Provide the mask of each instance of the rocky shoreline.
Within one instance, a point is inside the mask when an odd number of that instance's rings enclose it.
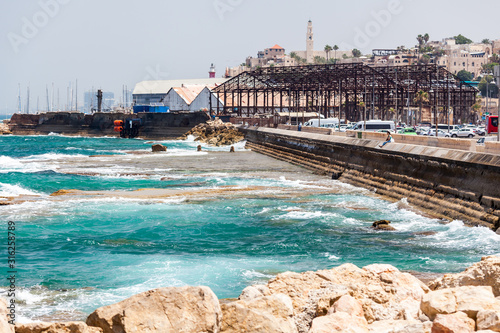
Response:
[[[206,143],[213,146],[218,146],[231,145],[244,140],[244,134],[239,131],[233,124],[229,123],[224,123],[218,118],[212,121],[207,121],[206,123],[202,123],[198,125],[186,133],[182,136],[177,139],[184,140],[191,135],[195,137],[195,141]]]
[[[403,333],[424,332],[500,332],[500,257],[490,256],[484,258],[461,273],[449,274],[425,284],[412,275],[387,264],[374,264],[361,268],[351,264],[345,264],[333,269],[301,273],[285,272],[268,281],[267,285],[257,285],[246,287],[236,301],[219,301],[209,287],[176,287],[162,288],[144,292],[112,305],[101,307],[88,316],[86,322],[52,323],[37,323],[9,325],[5,303],[1,306],[0,331],[7,333],[51,333],[70,332],[74,333],[187,332],[235,333],[240,332],[320,333],[327,332],[399,332]]]

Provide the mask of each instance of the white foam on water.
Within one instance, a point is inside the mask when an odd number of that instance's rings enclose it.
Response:
[[[88,156],[87,155],[79,154],[71,154],[51,153],[44,153],[46,154],[35,155],[31,155],[27,157],[23,158],[26,160],[36,161],[59,160],[65,160],[77,158],[88,158]]]
[[[328,260],[333,261],[337,261],[341,259],[341,257],[331,254],[328,252],[327,252],[323,254],[327,259],[328,257]]]
[[[31,173],[50,170],[56,170],[57,166],[50,164],[43,164],[35,162],[27,161],[23,159],[18,159],[6,156],[0,156],[0,173],[18,172],[25,173]]]
[[[0,196],[5,197],[18,197],[22,195],[35,195],[33,196],[41,195],[40,193],[24,188],[18,185],[15,185],[0,183]]]

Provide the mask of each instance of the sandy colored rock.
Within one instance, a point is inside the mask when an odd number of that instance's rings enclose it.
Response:
[[[152,290],[138,294],[118,303],[100,308],[93,312],[87,319],[87,325],[101,327],[105,333],[155,332],[169,333],[180,332],[219,332],[221,317],[221,309],[217,298],[209,287],[170,287]]]
[[[247,300],[241,300],[221,305],[222,313],[221,333],[238,333],[242,332],[265,333],[297,333],[297,328],[293,320],[293,309],[291,300],[288,296],[281,294],[277,294],[269,296],[263,296]]]
[[[482,310],[477,313],[477,317],[476,321],[477,325],[477,330],[489,330],[497,332],[500,332],[500,311],[490,310]]]
[[[432,320],[434,320],[437,314],[449,314],[453,313],[457,311],[457,304],[455,296],[452,290],[448,289],[430,292],[423,296],[421,304],[421,309],[424,314]]]
[[[464,286],[462,287],[454,288],[452,289],[455,295],[457,302],[457,310],[465,313],[471,318],[475,320],[478,312],[482,310],[500,310],[500,301],[496,300],[493,294],[491,286]]]
[[[340,332],[365,333],[369,333],[368,324],[365,318],[351,315],[345,312],[338,312],[324,316],[318,317],[313,320],[311,328],[309,333],[327,333],[339,331]]]
[[[435,319],[433,323],[432,329],[431,333],[463,333],[474,332],[475,328],[475,321],[462,312],[457,312],[453,314],[438,314]]]
[[[7,303],[4,299],[0,298],[0,332],[10,333],[14,333],[14,325],[9,324],[8,320],[12,320],[12,318],[8,317],[9,312],[7,308]]]
[[[242,292],[238,298],[240,300],[250,300],[258,297],[265,296],[269,296],[270,294],[269,288],[265,285],[253,285],[245,288]]]
[[[41,322],[39,323],[17,324],[15,330],[16,333],[102,333],[103,331],[101,328],[88,326],[83,322],[75,322],[53,323]]]
[[[156,144],[152,146],[152,152],[165,152],[167,151],[167,147],[160,144]]]
[[[361,303],[353,297],[349,295],[345,295],[335,302],[331,310],[333,310],[331,313],[341,312],[345,312],[354,316],[363,317],[364,317],[364,313],[363,308]]]
[[[422,312],[432,320],[434,319],[437,314],[450,314],[459,311],[466,313],[471,318],[475,320],[478,312],[482,310],[500,310],[500,301],[493,297],[492,288],[488,286],[464,286],[462,287],[452,288],[434,291],[430,292],[423,297],[421,305]]]
[[[8,124],[4,123],[5,122],[0,122],[0,135],[12,134],[12,132],[11,132],[9,127]]]
[[[396,268],[390,265],[370,265],[361,269],[349,263],[332,269],[314,272],[296,273],[287,272],[279,275],[275,278],[270,280],[268,284],[271,293],[283,293],[288,295],[292,300],[295,312],[295,319],[299,332],[306,332],[312,321],[316,316],[321,315],[327,305],[333,305],[340,297],[349,294],[362,304],[365,318],[370,323],[378,320],[399,319],[417,319],[419,315],[420,305],[423,295],[429,290],[421,281],[407,273],[402,273]]]
[[[446,274],[442,277],[433,281],[429,284],[429,288],[433,290],[463,286],[491,286],[493,289],[494,296],[500,296],[500,257],[496,256],[488,256],[482,258],[480,262],[474,264],[463,272],[455,274]]]
[[[370,333],[418,333],[431,332],[432,322],[425,323],[415,320],[384,320],[374,322],[368,326]]]
[[[244,136],[233,124],[229,123],[225,123],[220,120],[221,119],[217,119],[212,121],[210,120],[205,123],[200,124],[193,128],[178,139],[184,140],[190,135],[194,136],[196,141],[203,142],[213,146],[220,146],[231,145],[244,140]]]

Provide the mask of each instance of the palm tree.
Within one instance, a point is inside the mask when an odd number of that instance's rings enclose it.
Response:
[[[413,101],[419,105],[419,117],[418,122],[422,121],[421,120],[422,112],[422,108],[423,104],[425,104],[429,102],[429,96],[428,92],[421,90],[417,92],[417,95]]]
[[[336,44],[335,46],[334,44],[333,49],[335,51],[335,55],[334,56],[336,60],[337,58],[336,53],[339,48]]]
[[[324,50],[326,54],[326,59],[328,62],[329,56],[329,54],[333,48],[329,45],[327,44],[324,49]]]
[[[423,37],[425,44],[427,44],[430,38],[429,34],[427,32]]]
[[[419,48],[418,46],[419,52],[422,48],[422,46],[424,42],[424,35],[423,37],[420,33],[417,37],[417,42],[418,40]]]

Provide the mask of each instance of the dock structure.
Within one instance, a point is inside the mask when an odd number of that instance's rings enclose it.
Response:
[[[435,65],[382,66],[368,66],[362,63],[351,63],[347,64],[335,64],[261,68],[241,73],[220,85],[213,90],[222,103],[210,107],[216,109],[218,114],[230,114],[240,117],[250,117],[260,114],[273,114],[285,112],[318,112],[327,118],[332,117],[354,121],[370,119],[393,120],[410,124],[426,121],[437,120],[444,123],[455,123],[472,120],[471,107],[476,101],[477,89],[457,77],[442,67]],[[427,95],[425,99],[419,98],[423,93]]]

